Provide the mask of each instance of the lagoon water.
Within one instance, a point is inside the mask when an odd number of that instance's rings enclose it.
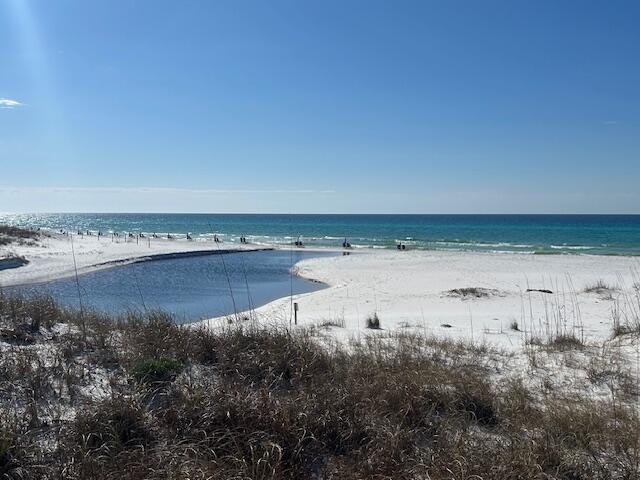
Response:
[[[74,277],[23,287],[11,287],[6,290],[27,293],[48,293],[64,305],[78,307],[81,299],[84,306],[106,312],[121,313],[131,310],[162,310],[173,314],[177,322],[184,323],[206,318],[228,315],[260,306],[276,299],[290,295],[311,292],[325,287],[321,284],[303,279],[290,274],[290,268],[296,262],[308,258],[332,254],[324,253],[280,251],[257,251],[171,259],[131,264],[97,271],[79,276],[80,298]]]
[[[571,254],[640,255],[640,215],[273,215],[251,214],[54,214],[34,214],[0,215],[0,223],[9,223],[21,226],[71,230],[80,229],[127,232],[164,233],[170,232],[179,236],[191,232],[193,236],[210,237],[216,232],[225,242],[238,242],[241,235],[246,236],[252,243],[286,245],[299,236],[307,246],[339,247],[346,237],[355,248],[394,248],[398,240],[406,243],[408,247],[415,249],[552,254]]]

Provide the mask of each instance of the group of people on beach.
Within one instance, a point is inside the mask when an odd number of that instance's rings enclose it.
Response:
[[[141,232],[136,234],[130,232],[122,234],[127,238],[146,238],[145,234]],[[78,236],[91,236],[95,234],[90,230],[83,231],[78,228],[77,233]],[[353,247],[345,236],[342,246],[343,249],[352,249]],[[305,245],[299,236],[294,242],[294,246],[302,248]],[[402,242],[398,242],[396,245],[397,250],[407,250],[406,244]],[[241,244],[247,244],[249,243],[246,237],[243,234],[239,239]],[[112,240],[121,236],[120,232],[111,232],[111,236]],[[215,243],[222,243],[222,241],[216,233],[213,238]],[[191,232],[186,232],[186,240],[192,241],[193,239]],[[63,229],[59,229],[59,233],[66,236],[70,233]],[[166,238],[169,240],[174,239],[174,236],[167,232]],[[159,238],[158,234],[154,232],[150,237],[155,239]],[[96,234],[99,237],[103,236],[102,230],[98,230]]]
[[[129,238],[134,239],[143,239],[148,237],[144,233],[140,232],[141,233],[125,232],[121,233],[113,230],[110,234],[112,240],[118,239],[123,235],[125,239]],[[99,230],[95,233],[90,230],[83,230],[77,229],[76,232],[77,236],[91,236],[95,235],[99,237],[104,236],[103,232]],[[58,233],[61,235],[68,236],[70,232],[63,229],[58,229]],[[166,235],[166,239],[171,240],[177,237],[168,232]],[[214,237],[214,243],[223,243],[216,233]],[[246,236],[240,236],[240,242],[244,244],[248,243]],[[186,240],[193,240],[191,232],[187,232],[185,236]],[[149,236],[155,239],[157,239],[161,237],[155,232]],[[42,230],[38,227],[38,231]]]
[[[78,229],[77,231],[77,235],[80,236],[84,236],[84,235],[88,236],[92,236],[93,234],[90,230],[86,230],[86,232],[81,231],[83,230]],[[68,235],[68,232],[60,228],[59,233],[63,235]],[[98,229],[97,234],[98,237],[102,236],[102,232]],[[40,230],[39,228],[38,231]]]

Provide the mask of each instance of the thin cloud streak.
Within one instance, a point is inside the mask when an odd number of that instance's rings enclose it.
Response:
[[[15,100],[10,99],[6,98],[0,98],[0,109],[14,109],[14,108],[23,106],[24,104],[21,103]]]
[[[231,194],[332,194],[337,192],[334,190],[290,189],[197,189],[166,187],[0,187],[0,192],[5,193],[29,193],[36,194],[67,193],[71,194],[78,193],[107,194],[149,194],[168,195],[173,194],[208,195]]]

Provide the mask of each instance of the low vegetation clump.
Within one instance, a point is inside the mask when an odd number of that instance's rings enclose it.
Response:
[[[14,457],[15,439],[15,432],[3,425],[0,429],[0,473],[5,479],[7,473],[11,471],[16,466]]]
[[[640,336],[640,290],[634,287],[628,292],[622,292],[615,300],[612,307],[613,329],[613,338],[626,335],[633,335]]]
[[[367,317],[366,322],[366,328],[369,329],[373,329],[377,330],[381,329],[381,323],[379,317],[377,313],[375,313],[371,316]]]
[[[329,328],[333,327],[338,328],[345,328],[345,323],[344,318],[338,318],[340,319],[326,320],[322,321],[318,324],[318,328]]]
[[[618,288],[605,282],[604,280],[598,280],[598,281],[585,287],[584,292],[590,294],[595,294],[601,296],[601,297],[612,298],[612,293],[618,290]]]
[[[551,390],[543,395],[516,378],[500,383],[490,374],[484,350],[459,342],[404,333],[367,335],[347,346],[322,345],[306,331],[243,324],[212,329],[176,325],[169,316],[156,312],[113,318],[96,313],[62,309],[48,298],[19,298],[0,295],[0,320],[5,329],[29,325],[32,341],[19,344],[0,339],[0,476],[9,479],[305,479],[430,479],[631,479],[640,476],[640,421],[636,407],[597,398],[575,397]]]
[[[533,336],[527,339],[527,344],[537,346],[543,347],[549,350],[561,351],[574,350],[578,350],[584,348],[585,344],[582,340],[572,333],[561,333],[556,335],[552,335],[548,337]]]
[[[561,350],[579,349],[584,347],[584,342],[576,336],[572,334],[561,334],[554,337],[548,342],[548,346]]]
[[[478,287],[466,287],[464,288],[459,288],[450,290],[446,292],[446,296],[455,297],[463,299],[482,298],[490,298],[488,297],[499,295],[499,291],[494,289],[490,289]]]
[[[14,243],[21,243],[19,244],[29,243],[38,238],[38,232],[31,230],[8,225],[0,225],[0,246],[7,245]]]
[[[613,337],[615,338],[620,336],[631,335],[631,334],[640,335],[640,323],[637,322],[632,324],[628,323],[614,323],[612,330]]]
[[[168,382],[174,379],[179,374],[183,367],[182,363],[173,359],[161,358],[142,361],[135,366],[131,372],[132,377],[140,383],[147,383]]]

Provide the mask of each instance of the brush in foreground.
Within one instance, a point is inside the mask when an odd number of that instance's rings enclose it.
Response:
[[[242,326],[218,330],[177,326],[167,315],[157,312],[113,318],[98,314],[62,309],[49,299],[0,296],[0,320],[2,331],[24,332],[24,337],[2,336],[0,363],[0,474],[7,479],[288,479],[311,478],[340,479],[372,478],[527,479],[638,479],[640,450],[638,410],[621,402],[571,396],[563,390],[540,394],[515,378],[497,384],[489,374],[488,351],[469,345],[417,335],[379,333],[345,347],[323,345],[306,331]],[[603,377],[594,366],[593,378]]]

